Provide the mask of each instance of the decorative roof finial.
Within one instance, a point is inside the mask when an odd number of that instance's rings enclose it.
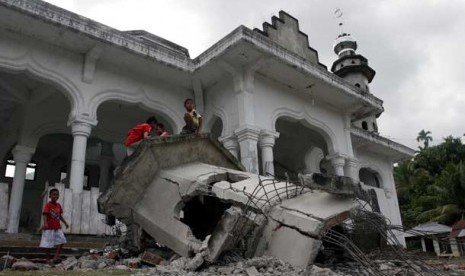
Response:
[[[343,13],[341,9],[337,8],[334,12],[335,17],[337,18],[339,22],[338,25],[340,26],[341,30],[341,35],[345,34],[344,33],[343,28]]]

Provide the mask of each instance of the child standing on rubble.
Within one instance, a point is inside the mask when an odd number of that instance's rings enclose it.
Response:
[[[195,109],[195,105],[193,100],[191,99],[186,99],[184,103],[184,106],[186,110],[186,112],[184,116],[185,125],[182,130],[181,134],[198,134],[200,131],[202,124],[202,117]]]
[[[47,262],[51,264],[60,262],[60,256],[61,250],[63,246],[67,241],[64,235],[63,231],[61,227],[60,221],[64,223],[67,229],[69,225],[62,216],[63,210],[61,206],[57,201],[59,197],[59,193],[58,189],[54,188],[49,191],[49,196],[51,200],[44,206],[43,213],[43,224],[41,228],[42,232],[42,236],[40,244],[40,247],[45,249],[46,253]],[[57,249],[54,257],[51,261],[49,255],[50,249],[55,247],[57,245]]]
[[[125,143],[127,151],[127,156],[128,156],[132,155],[135,151],[137,147],[142,141],[143,139],[147,138],[152,130],[152,129],[156,128],[157,121],[155,117],[151,115],[146,121],[146,123],[142,123],[135,126],[135,127],[128,131],[127,137]]]

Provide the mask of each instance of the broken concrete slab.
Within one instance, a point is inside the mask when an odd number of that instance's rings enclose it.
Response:
[[[222,147],[214,143],[206,136],[191,137],[144,141],[134,155],[128,158],[117,171],[113,186],[99,198],[99,209],[107,214],[115,216],[122,221],[145,231],[161,245],[166,246],[185,258],[195,256],[195,258],[186,262],[184,266],[195,267],[205,261],[213,262],[225,251],[230,249],[240,242],[244,253],[257,256],[266,255],[275,256],[303,268],[312,263],[321,244],[320,240],[325,230],[347,219],[350,210],[357,205],[351,198],[334,195],[320,191],[312,191],[309,185],[298,185],[244,172],[236,160]],[[132,231],[138,233],[143,231]]]
[[[238,170],[245,170],[237,159],[216,141],[210,138],[208,134],[202,134],[198,135],[173,136],[166,138],[152,138],[143,141],[134,154],[124,160],[120,167],[115,171],[114,184],[99,197],[99,212],[109,214],[117,213],[120,218],[128,218],[132,215],[130,209],[124,210],[124,206],[133,206],[144,194],[145,190],[162,169],[194,162],[200,162]]]
[[[242,224],[238,224],[243,215],[243,213],[241,209],[237,207],[231,207],[225,211],[223,215],[212,234],[209,240],[208,245],[208,250],[207,261],[212,262],[216,261],[220,254],[227,249],[230,249],[234,240],[234,230],[238,227],[242,228]]]
[[[268,243],[268,247],[264,253],[264,255],[276,257],[287,262],[296,267],[305,268],[314,260],[322,243],[320,240],[308,236],[298,231],[300,229],[295,229],[284,225],[280,225],[272,230],[271,238]]]

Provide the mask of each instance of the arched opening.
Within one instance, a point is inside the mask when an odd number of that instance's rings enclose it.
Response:
[[[165,130],[171,135],[176,134],[177,130],[173,120],[163,113],[156,110],[149,110],[144,106],[112,100],[101,103],[97,110],[97,118],[99,122],[97,126],[92,131],[92,135],[99,138],[99,142],[106,143],[111,145],[106,155],[114,157],[117,166],[126,156],[126,149],[124,144],[128,131],[138,124],[147,122],[146,121],[148,117],[155,116],[158,122],[163,124]],[[155,128],[153,129],[151,135],[156,136]]]
[[[319,155],[328,156],[328,144],[321,130],[303,120],[298,120],[288,117],[280,117],[276,122],[276,131],[280,133],[279,137],[276,141],[273,151],[274,155],[274,161],[275,175],[280,178],[285,177],[285,172],[292,178],[296,180],[298,173],[303,173],[310,172],[311,168],[315,169],[315,166],[319,166],[321,160]],[[313,160],[311,161],[313,167],[309,167],[310,164],[309,157],[312,154],[308,152],[317,147],[322,152],[314,152]]]
[[[57,139],[53,142],[48,143],[49,133],[69,132],[67,122],[71,109],[70,94],[59,85],[31,75],[27,72],[0,71],[0,132],[0,152],[1,168],[0,182],[8,183],[8,190],[11,194],[13,177],[9,177],[15,168],[12,150],[15,144],[36,149],[26,170],[26,177],[21,202],[21,211],[19,223],[19,232],[26,232],[35,231],[39,225],[41,217],[42,199],[41,195],[44,189],[47,180],[52,186],[57,179],[50,174],[52,166],[52,160],[60,156],[60,145],[61,139]]]
[[[97,116],[99,123],[92,132],[102,140],[114,143],[124,143],[128,130],[140,123],[144,123],[149,116],[155,116],[158,122],[163,124],[166,130],[170,135],[177,134],[171,119],[159,111],[149,110],[143,106],[116,101],[108,101],[103,103],[98,107]],[[153,131],[151,135],[156,135]]]
[[[223,123],[220,117],[214,116],[212,127],[211,126],[210,132],[212,136],[212,137],[217,139],[222,135],[223,127]]]
[[[368,123],[365,121],[363,121],[362,124],[362,129],[367,130],[368,130]]]
[[[305,173],[324,173],[328,171],[323,167],[325,162],[324,157],[324,153],[322,149],[317,147],[311,147],[307,152],[305,156]]]
[[[383,188],[383,187],[380,175],[375,171],[369,168],[361,168],[359,172],[359,178],[361,182],[366,185],[378,188]]]

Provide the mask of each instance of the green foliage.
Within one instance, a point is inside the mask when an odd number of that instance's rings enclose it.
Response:
[[[455,138],[451,136],[444,138],[443,143],[435,146],[429,146],[428,141],[433,141],[430,136],[431,132],[422,130],[419,134],[417,140],[424,142],[424,145],[413,159],[399,163],[394,169],[394,174],[401,212],[405,226],[414,226],[420,223],[435,221],[450,225],[464,215],[465,207],[465,147],[460,138]]]
[[[431,132],[429,131],[421,130],[418,135],[417,138],[417,140],[418,142],[423,141],[424,145],[424,148],[421,148],[420,146],[420,150],[428,148],[429,144],[430,143],[428,142],[433,140],[431,136]]]

